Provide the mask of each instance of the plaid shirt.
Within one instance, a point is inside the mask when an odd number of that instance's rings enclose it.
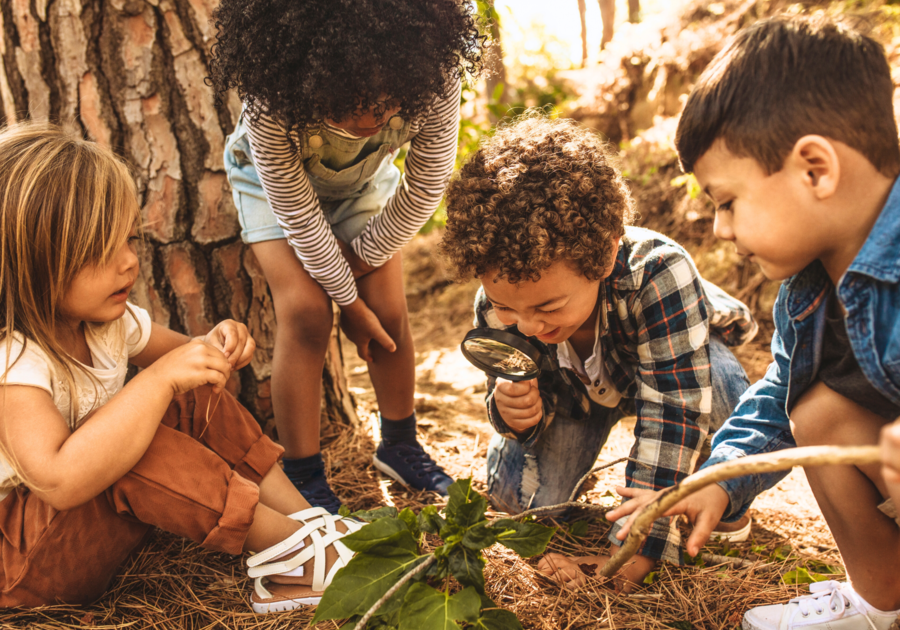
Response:
[[[626,468],[626,486],[657,490],[674,485],[692,472],[709,429],[712,389],[708,346],[710,330],[721,337],[731,347],[747,342],[757,333],[757,325],[746,306],[700,276],[689,254],[677,243],[655,232],[630,226],[622,239],[612,274],[600,284],[600,333],[604,366],[621,395],[634,401],[637,420],[631,457],[646,465],[639,467],[630,461]],[[535,443],[559,413],[577,419],[588,419],[592,404],[582,381],[568,369],[543,372],[538,382],[543,402],[543,417],[533,430],[523,435],[513,432],[499,415],[493,396],[496,379],[489,378],[486,400],[489,418],[496,431],[505,437],[519,440],[526,448]],[[662,519],[655,524],[640,554],[681,563],[680,536],[676,528]],[[475,304],[477,326],[503,329],[522,336],[515,326],[505,327],[481,290]],[[528,340],[556,359],[558,346],[544,344],[533,338]],[[573,395],[557,396],[561,386],[569,389]]]

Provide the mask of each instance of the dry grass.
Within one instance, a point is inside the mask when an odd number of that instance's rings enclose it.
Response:
[[[598,579],[577,590],[564,589],[533,571],[535,560],[525,561],[503,547],[486,551],[488,594],[499,604],[515,612],[527,629],[624,628],[679,628],[714,629],[739,627],[742,614],[750,606],[784,601],[802,590],[779,583],[783,574],[814,559],[838,564],[830,537],[814,514],[805,514],[803,506],[792,505],[793,513],[769,508],[754,511],[756,523],[751,542],[733,545],[731,552],[758,562],[749,568],[663,566],[652,584],[629,596],[617,596]],[[310,609],[281,614],[254,615],[248,605],[250,586],[240,559],[207,550],[161,531],[122,571],[105,597],[93,605],[81,607],[63,606],[0,613],[0,628],[225,628],[270,630],[305,627],[313,615]],[[353,509],[374,507],[389,502],[400,508],[409,506],[417,510],[437,497],[424,493],[412,493],[384,479],[368,465],[375,445],[367,426],[362,430],[341,429],[333,433],[327,450],[333,486]],[[568,534],[569,523],[548,522],[561,527],[550,550],[571,554],[597,554],[606,551],[608,523],[600,519],[590,525],[586,535],[577,539]],[[476,468],[476,484],[484,491],[482,463],[470,460],[483,457],[472,436],[449,437],[435,429],[421,436],[439,445],[438,452],[458,451],[451,468]],[[595,475],[583,499],[601,503],[608,488],[622,478],[623,464]],[[626,453],[631,441],[628,425],[617,428],[600,460],[614,460],[617,451]],[[771,558],[786,545],[794,545],[787,560],[772,562]],[[709,550],[720,554],[729,550],[715,545]],[[322,629],[338,627],[328,621],[317,626]]]

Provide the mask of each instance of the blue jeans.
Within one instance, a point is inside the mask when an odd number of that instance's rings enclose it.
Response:
[[[527,450],[518,441],[495,434],[489,446],[487,458],[489,495],[494,504],[513,514],[531,508],[558,504],[567,501],[579,479],[592,468],[613,427],[625,414],[620,407],[608,408],[592,402],[589,420],[576,420],[559,413],[537,442]],[[718,430],[729,416],[750,383],[738,360],[721,340],[714,336],[710,340],[711,375],[713,392],[710,419],[710,432]],[[561,399],[569,392],[559,392],[558,408],[568,408]]]

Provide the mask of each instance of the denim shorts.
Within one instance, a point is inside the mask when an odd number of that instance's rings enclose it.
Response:
[[[363,232],[371,218],[380,214],[400,183],[401,173],[388,156],[372,155],[365,160],[382,160],[368,181],[355,181],[344,186],[335,185],[335,177],[327,183],[327,191],[320,190],[314,175],[307,173],[311,184],[318,196],[321,209],[336,238],[348,244]],[[227,140],[224,158],[227,177],[232,189],[233,198],[242,230],[241,239],[248,244],[287,238],[269,204],[252,159],[252,155],[247,134],[239,128]]]

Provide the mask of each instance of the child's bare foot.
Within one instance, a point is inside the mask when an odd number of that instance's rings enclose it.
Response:
[[[599,572],[611,557],[607,555],[587,556],[567,556],[556,553],[549,553],[542,558],[536,568],[538,572],[568,587],[575,588],[585,585],[588,577],[599,577]],[[646,576],[656,565],[656,561],[642,556],[635,556],[617,575],[614,581],[614,587],[617,593],[627,594],[632,592],[640,586]]]

